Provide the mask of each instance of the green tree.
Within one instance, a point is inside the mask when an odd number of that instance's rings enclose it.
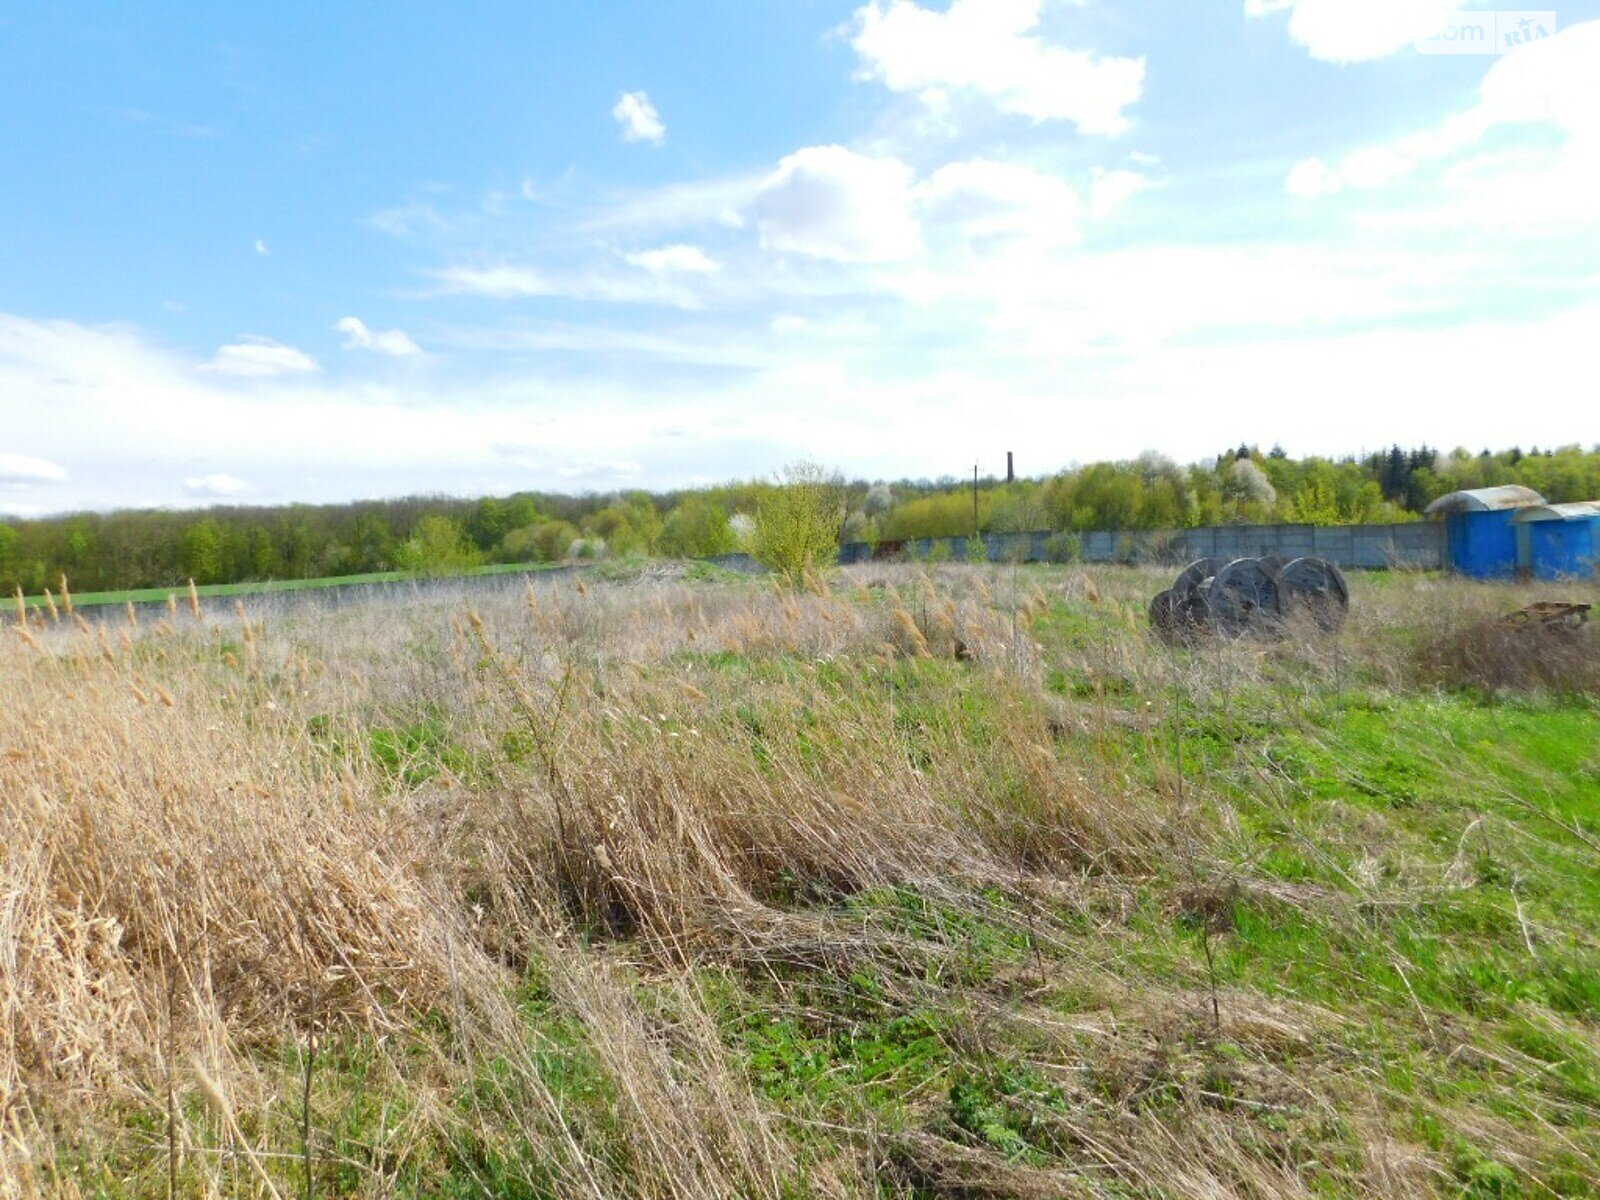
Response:
[[[1273,507],[1277,502],[1277,493],[1265,472],[1250,457],[1236,459],[1227,466],[1222,489],[1231,516],[1238,523],[1257,523],[1270,520]]]
[[[577,528],[567,522],[557,520],[527,525],[511,531],[502,541],[499,554],[500,560],[508,562],[552,562],[564,559],[579,536]]]
[[[250,570],[252,578],[262,580],[273,578],[278,574],[280,566],[276,549],[273,543],[270,531],[265,526],[251,526],[248,531]]]
[[[208,517],[189,527],[181,536],[180,567],[186,576],[202,584],[222,582],[225,577],[225,532],[218,521]]]
[[[0,523],[0,582],[11,583],[17,561],[20,536],[16,530],[9,525]]]
[[[506,500],[495,497],[485,497],[476,502],[466,520],[466,533],[480,550],[487,552],[497,547],[508,533],[517,528],[536,523],[539,513],[530,498],[524,496]]]
[[[68,527],[64,545],[64,560],[66,565],[74,570],[87,566],[91,563],[94,551],[94,538],[86,521],[82,519],[74,519]],[[212,522],[213,528],[217,524]]]
[[[369,511],[358,516],[352,524],[347,537],[351,561],[350,570],[355,573],[385,571],[391,568],[396,554],[395,540],[388,523],[379,511]]]
[[[585,522],[584,531],[588,536],[604,540],[608,553],[618,556],[649,554],[654,550],[662,527],[661,518],[650,496],[642,492],[632,492],[595,513]]]
[[[737,541],[725,510],[702,495],[689,495],[667,515],[657,542],[658,551],[668,556],[682,558],[708,558],[730,553],[737,549]]]
[[[801,587],[808,573],[832,565],[837,559],[840,529],[844,513],[842,481],[814,462],[798,462],[785,468],[778,483],[766,490],[758,500],[752,549],[754,558],[781,576],[791,587]]]
[[[879,527],[884,538],[892,541],[963,536],[972,532],[974,521],[972,492],[969,485],[955,490],[906,500],[879,518]],[[989,526],[989,513],[995,501],[995,489],[980,491],[978,520],[981,529]]]
[[[445,575],[463,572],[479,563],[479,556],[459,522],[438,514],[426,514],[419,520],[410,539],[401,547],[397,556],[401,569],[429,575]]]

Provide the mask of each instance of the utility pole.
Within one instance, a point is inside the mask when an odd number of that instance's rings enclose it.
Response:
[[[979,505],[978,482],[978,465],[975,461],[973,476],[973,536],[977,537],[979,533]]]

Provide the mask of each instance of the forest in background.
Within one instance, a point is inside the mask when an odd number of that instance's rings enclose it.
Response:
[[[336,504],[72,513],[34,520],[0,519],[0,590],[38,593],[65,576],[76,591],[313,578],[389,571],[450,572],[489,563],[552,562],[574,557],[712,557],[742,548],[769,482],[749,481],[696,490],[570,495],[532,491],[473,499],[429,495]],[[1326,525],[1387,523],[1417,519],[1430,501],[1453,490],[1511,484],[1530,486],[1554,503],[1600,498],[1600,447],[1469,452],[1397,447],[1358,459],[1292,458],[1281,450],[1242,445],[1208,462],[1184,466],[1153,452],[1128,461],[1096,463],[1010,483],[991,477],[977,481],[976,523],[982,532],[1127,530],[1286,522]],[[872,542],[959,535],[974,531],[973,481],[946,477],[934,480],[838,481],[840,540]]]

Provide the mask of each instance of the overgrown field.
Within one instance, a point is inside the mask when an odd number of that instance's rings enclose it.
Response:
[[[1541,596],[1600,600],[1595,589],[1517,589],[1395,574],[1353,578],[1353,615],[1341,637],[1167,647],[1148,637],[1143,609],[1170,571],[946,566],[855,568],[794,596],[759,580],[554,581],[461,600],[142,618],[139,625],[56,623],[0,632],[0,1196],[886,1197],[1600,1195],[1600,635],[1510,631],[1492,618]]]

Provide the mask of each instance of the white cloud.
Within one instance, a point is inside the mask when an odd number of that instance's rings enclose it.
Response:
[[[647,141],[658,145],[665,139],[666,129],[659,113],[644,91],[623,93],[611,112],[621,128],[623,140],[627,142]]]
[[[1473,211],[1487,218],[1511,219],[1535,214],[1592,212],[1594,199],[1600,192],[1600,21],[1590,20],[1496,58],[1480,85],[1478,103],[1431,128],[1382,144],[1353,149],[1331,165],[1316,157],[1300,161],[1290,172],[1284,187],[1292,194],[1308,198],[1347,189],[1377,189],[1406,178],[1428,164],[1452,162],[1471,152],[1493,130],[1522,125],[1545,125],[1565,136],[1554,148],[1531,142],[1526,150],[1480,157],[1444,181],[1482,200]]]
[[[966,289],[992,298],[994,326],[1026,337],[1033,353],[1071,353],[1091,356],[1099,350],[1153,353],[1183,338],[1216,337],[1269,341],[1286,331],[1388,321],[1428,310],[1431,294],[1417,290],[1424,278],[1445,293],[1461,276],[1429,279],[1427,256],[1374,250],[1363,254],[1345,250],[1277,245],[1158,245],[1074,256],[1069,274],[1032,271],[1025,262],[1003,264],[997,273],[966,284]]]
[[[349,350],[367,350],[393,357],[414,357],[422,354],[420,347],[409,335],[398,329],[383,331],[372,330],[356,317],[350,316],[340,320],[333,328],[347,336],[342,348]]]
[[[1144,59],[1095,55],[1046,43],[1036,32],[1043,0],[955,0],[945,12],[924,8],[910,0],[874,0],[855,12],[852,45],[862,60],[862,76],[880,81],[892,91],[916,95],[935,112],[947,106],[952,94],[983,99],[1002,111],[1036,121],[1068,120],[1084,133],[1115,134],[1129,126],[1125,112],[1142,94],[1145,69]]]
[[[59,482],[68,479],[66,468],[46,459],[10,452],[0,452],[0,483],[15,483],[28,484],[42,482]]]
[[[262,336],[247,335],[238,342],[219,347],[211,360],[199,369],[217,374],[246,377],[271,377],[318,372],[320,368],[314,358],[295,348]]]
[[[1302,198],[1313,198],[1342,190],[1343,182],[1338,173],[1330,168],[1322,159],[1314,157],[1298,161],[1287,175],[1284,189],[1291,195]]]
[[[256,254],[260,256],[266,256],[270,253],[269,249],[263,239],[257,238],[254,242],[254,249]]]
[[[188,477],[183,480],[184,491],[193,497],[222,498],[237,496],[250,490],[250,484],[229,474],[218,473],[195,477]]]
[[[1141,173],[1124,169],[1110,170],[1097,170],[1093,176],[1090,189],[1090,212],[1095,219],[1103,219],[1137,195],[1152,186],[1153,180]]]
[[[597,267],[553,273],[528,265],[502,264],[484,267],[457,265],[433,272],[443,294],[480,296],[506,300],[545,297],[557,297],[613,303],[662,305],[677,308],[697,308],[701,299],[687,285],[691,280],[708,278],[707,272],[685,271],[659,271],[643,277],[634,272],[621,273]]]
[[[1073,245],[1081,240],[1080,225],[1083,206],[1076,191],[1062,179],[1020,165],[982,159],[944,165],[916,189],[920,208],[929,226],[940,226],[980,251],[1001,248],[1010,243],[1021,243],[1031,249]]]
[[[652,272],[685,272],[699,274],[715,273],[721,266],[697,246],[685,244],[675,244],[624,256],[627,262]]]
[[[451,232],[454,228],[454,222],[442,215],[432,204],[420,201],[385,209],[373,214],[368,220],[372,226],[393,237],[407,239],[426,234],[436,235]]]
[[[760,474],[800,455],[819,456],[851,473],[893,476],[935,473],[953,444],[970,445],[975,397],[982,399],[984,455],[1015,446],[1029,471],[1058,468],[1065,458],[1125,457],[1154,445],[1183,460],[1216,452],[1216,411],[1305,451],[1345,452],[1361,437],[1496,444],[1558,443],[1588,436],[1583,429],[1594,304],[1534,322],[1480,320],[1450,328],[1388,328],[1332,334],[1284,319],[1275,336],[1181,337],[1130,355],[1125,342],[1103,351],[1083,334],[1144,328],[1209,329],[1283,308],[1302,318],[1365,312],[1414,271],[1412,262],[1392,263],[1394,279],[1373,278],[1374,258],[1348,264],[1333,250],[1315,262],[1215,249],[1188,259],[1161,249],[1104,257],[1072,272],[1035,272],[1036,323],[1012,327],[988,319],[985,303],[882,306],[830,333],[831,302],[777,346],[745,370],[685,381],[651,361],[629,378],[541,374],[528,362],[472,379],[253,383],[196,374],[192,363],[127,330],[0,316],[0,393],[15,400],[7,435],[39,454],[73,462],[72,482],[55,507],[208,502],[181,486],[193,461],[226,463],[260,493],[288,499],[333,500],[434,490],[463,494],[588,484],[616,486],[625,474],[643,486],[672,487],[694,477]],[[5,502],[40,507],[36,495],[16,495]],[[1530,393],[1544,398],[1533,408],[1514,401]],[[615,356],[590,355],[610,372]]]
[[[643,190],[595,207],[594,211],[585,213],[577,228],[583,232],[609,232],[624,230],[633,235],[715,225],[730,229],[742,228],[744,224],[742,213],[760,189],[767,176],[757,173],[672,184]]]
[[[635,477],[644,473],[644,467],[640,463],[630,460],[610,460],[602,461],[578,460],[563,463],[555,467],[556,474],[566,480],[626,477]]]
[[[1600,20],[1574,24],[1548,38],[1529,43],[1496,59],[1481,85],[1481,116],[1485,126],[1527,121],[1547,121],[1572,134],[1591,138],[1600,135]]]
[[[466,350],[525,353],[568,352],[582,355],[590,360],[615,362],[628,358],[746,369],[760,368],[767,360],[747,339],[732,336],[722,327],[701,327],[691,334],[679,329],[647,333],[629,329],[620,329],[594,322],[539,321],[505,326],[469,327],[446,331],[441,337],[446,344]]]
[[[1290,14],[1288,25],[1291,38],[1307,50],[1312,58],[1337,63],[1351,63],[1387,57],[1436,30],[1464,6],[1464,0],[1245,0],[1244,9],[1247,16],[1262,17],[1287,10]]]
[[[433,272],[447,294],[479,295],[502,299],[557,295],[560,291],[541,271],[528,267],[502,265],[483,267],[470,267],[457,265]]]
[[[231,494],[229,482],[183,469],[198,459],[223,463],[254,494],[321,500],[411,494],[421,488],[464,494],[523,486],[558,486],[574,468],[620,476],[634,474],[664,453],[648,432],[658,417],[710,429],[713,419],[700,417],[703,388],[676,390],[652,367],[653,395],[621,397],[615,387],[582,380],[490,373],[463,390],[460,379],[436,388],[424,378],[397,386],[372,380],[254,381],[197,372],[193,361],[161,349],[130,328],[32,320],[0,313],[0,393],[16,400],[15,419],[8,407],[8,435],[41,455],[73,454],[71,492],[63,491],[59,506],[182,503]],[[494,446],[541,447],[549,456],[509,476],[506,459]],[[34,494],[6,496],[9,507],[39,506]],[[738,419],[731,404],[714,418]],[[742,396],[738,408],[752,409],[751,399]]]
[[[1061,176],[1019,163],[981,157],[942,165],[922,180],[898,158],[869,156],[838,146],[810,147],[784,158],[750,208],[765,247],[829,263],[877,267],[874,272],[832,276],[835,293],[867,288],[921,301],[986,286],[971,273],[983,270],[992,284],[999,273],[1053,278],[1051,262],[1060,252],[1081,244],[1086,218],[1102,218],[1152,181],[1132,170],[1098,171],[1089,180],[1088,198]],[[772,295],[793,282],[790,277],[768,273],[761,281]],[[812,277],[812,293],[827,291],[826,285]]]
[[[835,145],[807,147],[783,158],[756,196],[751,208],[764,245],[775,250],[846,263],[888,262],[908,258],[922,249],[917,222],[911,211],[912,168],[897,159],[872,157]]]

